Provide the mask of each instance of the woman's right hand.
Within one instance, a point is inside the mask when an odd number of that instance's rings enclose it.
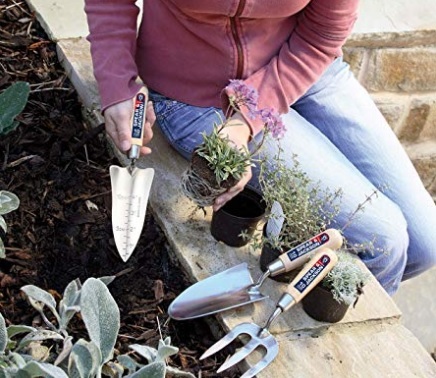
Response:
[[[134,98],[133,98],[115,104],[107,108],[104,113],[106,131],[109,135],[119,150],[126,153],[131,149],[131,135],[132,121],[134,106]],[[145,155],[151,153],[151,149],[146,146],[151,140],[153,136],[152,127],[156,119],[153,107],[152,102],[148,100],[147,104],[146,115],[146,119],[144,127],[143,145],[140,150],[140,155]]]

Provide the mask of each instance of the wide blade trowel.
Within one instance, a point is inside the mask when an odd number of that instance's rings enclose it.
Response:
[[[154,168],[143,169],[136,167],[136,162],[140,155],[140,150],[142,143],[146,118],[146,111],[148,99],[148,92],[144,89],[136,94],[134,101],[134,109],[131,122],[131,128],[132,146],[129,152],[130,165],[128,167],[110,166],[110,173],[112,192],[112,224],[115,241],[118,252],[125,263],[134,251],[142,231],[145,218],[148,199],[154,174]]]
[[[168,315],[172,318],[178,320],[192,319],[209,315],[259,301],[268,298],[261,293],[260,288],[266,279],[295,269],[305,264],[319,250],[327,248],[334,250],[338,249],[342,246],[343,238],[339,231],[335,229],[328,229],[282,254],[275,260],[268,265],[266,270],[255,284],[246,263],[242,263],[224,271],[220,272],[192,285],[183,291],[170,305],[168,309]]]

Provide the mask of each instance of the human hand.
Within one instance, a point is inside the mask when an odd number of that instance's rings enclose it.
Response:
[[[221,135],[227,136],[230,142],[234,144],[236,148],[246,148],[248,152],[248,143],[250,136],[251,130],[244,118],[239,113],[235,113],[227,122],[226,126],[220,132]],[[216,198],[213,205],[213,211],[217,211],[230,200],[243,190],[246,184],[248,183],[252,176],[251,166],[248,166],[242,178],[238,183]]]
[[[115,104],[107,108],[104,113],[106,131],[114,142],[118,149],[126,154],[130,149],[132,144],[131,139],[132,121],[135,97]],[[151,101],[147,101],[143,138],[143,145],[140,149],[140,154],[145,155],[151,153],[151,149],[146,146],[151,140],[153,136],[152,126],[156,119],[152,103]],[[147,94],[147,100],[148,98],[148,91],[144,86],[140,91]]]

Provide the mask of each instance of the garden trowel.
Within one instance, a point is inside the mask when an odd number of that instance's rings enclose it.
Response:
[[[131,122],[132,129],[131,133],[132,139],[132,146],[129,152],[130,165],[128,167],[110,166],[110,173],[112,192],[112,223],[114,236],[117,249],[123,261],[126,262],[129,258],[134,250],[141,234],[144,222],[149,194],[154,174],[154,169],[150,168],[144,169],[138,168],[135,164],[140,155],[140,149],[142,145],[144,126],[146,119],[146,110],[148,98],[148,94],[145,89],[137,93],[134,100],[134,109]]]
[[[178,320],[191,319],[209,315],[269,298],[260,292],[260,287],[268,277],[273,277],[300,267],[304,264],[318,251],[325,248],[336,250],[342,246],[343,238],[339,231],[333,229],[329,229],[285,252],[267,266],[266,272],[254,283],[246,262],[242,263],[205,279],[189,287],[178,296],[170,305],[168,309],[168,315],[172,318]]]

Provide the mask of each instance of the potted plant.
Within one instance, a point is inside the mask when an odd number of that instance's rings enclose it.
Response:
[[[226,88],[229,94],[229,108],[226,113],[227,118],[214,125],[213,130],[210,134],[203,133],[203,142],[193,153],[189,167],[182,175],[182,192],[201,208],[211,206],[217,197],[238,182],[242,177],[248,167],[254,164],[252,157],[259,151],[267,136],[271,134],[275,138],[280,138],[284,131],[284,126],[278,113],[271,109],[257,109],[257,102],[258,95],[256,90],[248,86],[242,80],[232,80]],[[235,113],[242,113],[240,109],[246,109],[249,118],[253,120],[260,119],[264,125],[261,141],[257,143],[253,138],[254,147],[250,152],[245,148],[235,146],[222,132],[229,124],[229,116]]]
[[[357,257],[344,250],[337,252],[338,258],[338,262],[328,274],[302,301],[302,305],[304,310],[308,315],[316,320],[333,323],[342,320],[350,306],[356,304],[359,297],[363,292],[363,288],[370,278],[370,274],[361,267],[357,261]]]
[[[289,167],[285,165],[280,156],[281,151],[273,160],[273,168],[263,160],[260,165],[260,185],[267,212],[265,217],[266,221],[262,235],[254,235],[251,239],[252,248],[261,249],[260,264],[262,271],[266,270],[268,265],[283,253],[312,238],[316,235],[332,227],[335,216],[339,213],[342,190],[331,191],[321,189],[319,184],[313,183],[301,168],[296,156],[293,157],[293,165]],[[297,272],[294,271],[274,277],[277,281],[289,282]]]

